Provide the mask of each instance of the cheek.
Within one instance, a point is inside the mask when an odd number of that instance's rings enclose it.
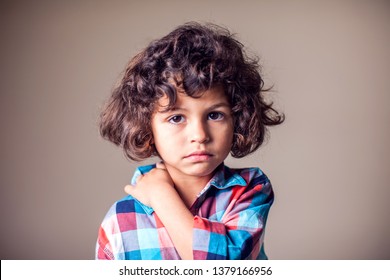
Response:
[[[171,130],[173,129],[167,129],[167,128],[163,126],[161,127],[155,127],[152,132],[153,134],[153,140],[157,151],[160,155],[166,153],[173,153],[177,151],[177,147],[180,143],[180,139],[177,134],[176,136],[174,131]]]
[[[226,144],[227,148],[229,151],[229,153],[231,149],[233,144],[234,132],[233,126],[231,125],[228,130],[226,137]]]
[[[214,135],[215,139],[218,139],[219,145],[223,146],[225,149],[230,151],[233,141],[233,129],[231,125],[227,124],[227,125],[223,127],[219,127],[216,129],[215,130]]]

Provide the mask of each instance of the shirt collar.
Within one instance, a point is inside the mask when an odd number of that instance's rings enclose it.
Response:
[[[198,198],[208,191],[212,186],[218,189],[227,189],[227,188],[239,185],[242,186],[246,186],[247,184],[244,178],[237,173],[232,171],[229,167],[226,166],[222,163],[217,169],[214,175],[209,182],[198,195]],[[136,179],[139,175],[144,174],[148,172],[157,165],[149,165],[147,166],[141,166],[137,168],[131,182],[134,186],[136,183]],[[146,205],[137,200],[146,213],[150,215],[154,212],[153,208]]]
[[[138,177],[148,172],[152,169],[156,167],[156,165],[154,164],[152,165],[140,166],[136,169],[131,181],[131,185],[135,185]],[[153,208],[146,205],[141,202],[133,197],[133,199],[137,201],[143,209],[144,210],[146,214],[151,215],[154,211],[154,209]]]
[[[237,173],[233,172],[230,168],[226,166],[222,163],[217,169],[216,172],[212,178],[202,191],[198,194],[198,197],[202,196],[208,189],[212,186],[218,189],[227,189],[227,188],[239,185],[242,186],[246,186],[247,184],[243,177],[241,176]]]

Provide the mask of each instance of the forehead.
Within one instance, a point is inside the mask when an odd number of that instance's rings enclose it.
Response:
[[[216,86],[199,94],[194,97],[188,95],[182,91],[177,91],[177,95],[176,102],[173,107],[183,107],[195,105],[203,106],[208,107],[206,106],[211,106],[218,103],[226,103],[228,106],[229,104],[227,97],[224,91],[222,86]],[[157,101],[158,112],[159,111],[168,109],[169,102],[169,98],[166,94]]]

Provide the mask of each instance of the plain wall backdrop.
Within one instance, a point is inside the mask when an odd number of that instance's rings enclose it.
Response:
[[[154,39],[161,37],[178,25],[189,21],[212,22],[229,28],[248,47],[248,52],[259,56],[267,86],[274,85],[273,100],[288,117],[283,125],[271,129],[269,141],[254,154],[239,160],[228,158],[226,163],[231,166],[260,166],[273,182],[276,199],[269,216],[265,240],[267,255],[272,259],[390,259],[390,147],[390,1],[161,1],[141,0],[137,1],[0,1],[0,126],[0,212],[1,226],[0,259],[93,259],[99,225],[111,204],[125,195],[123,188],[129,181],[138,163],[128,162],[120,149],[100,138],[97,126],[99,111],[129,59]]]

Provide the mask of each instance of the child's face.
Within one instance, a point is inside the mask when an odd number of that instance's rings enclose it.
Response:
[[[211,177],[215,169],[223,162],[230,152],[233,138],[233,122],[230,105],[221,86],[207,91],[199,98],[192,98],[183,93],[178,93],[177,101],[173,109],[167,112],[163,112],[168,102],[168,98],[165,96],[159,99],[155,113],[152,118],[151,123],[155,146],[166,167],[172,176],[188,176]]]

